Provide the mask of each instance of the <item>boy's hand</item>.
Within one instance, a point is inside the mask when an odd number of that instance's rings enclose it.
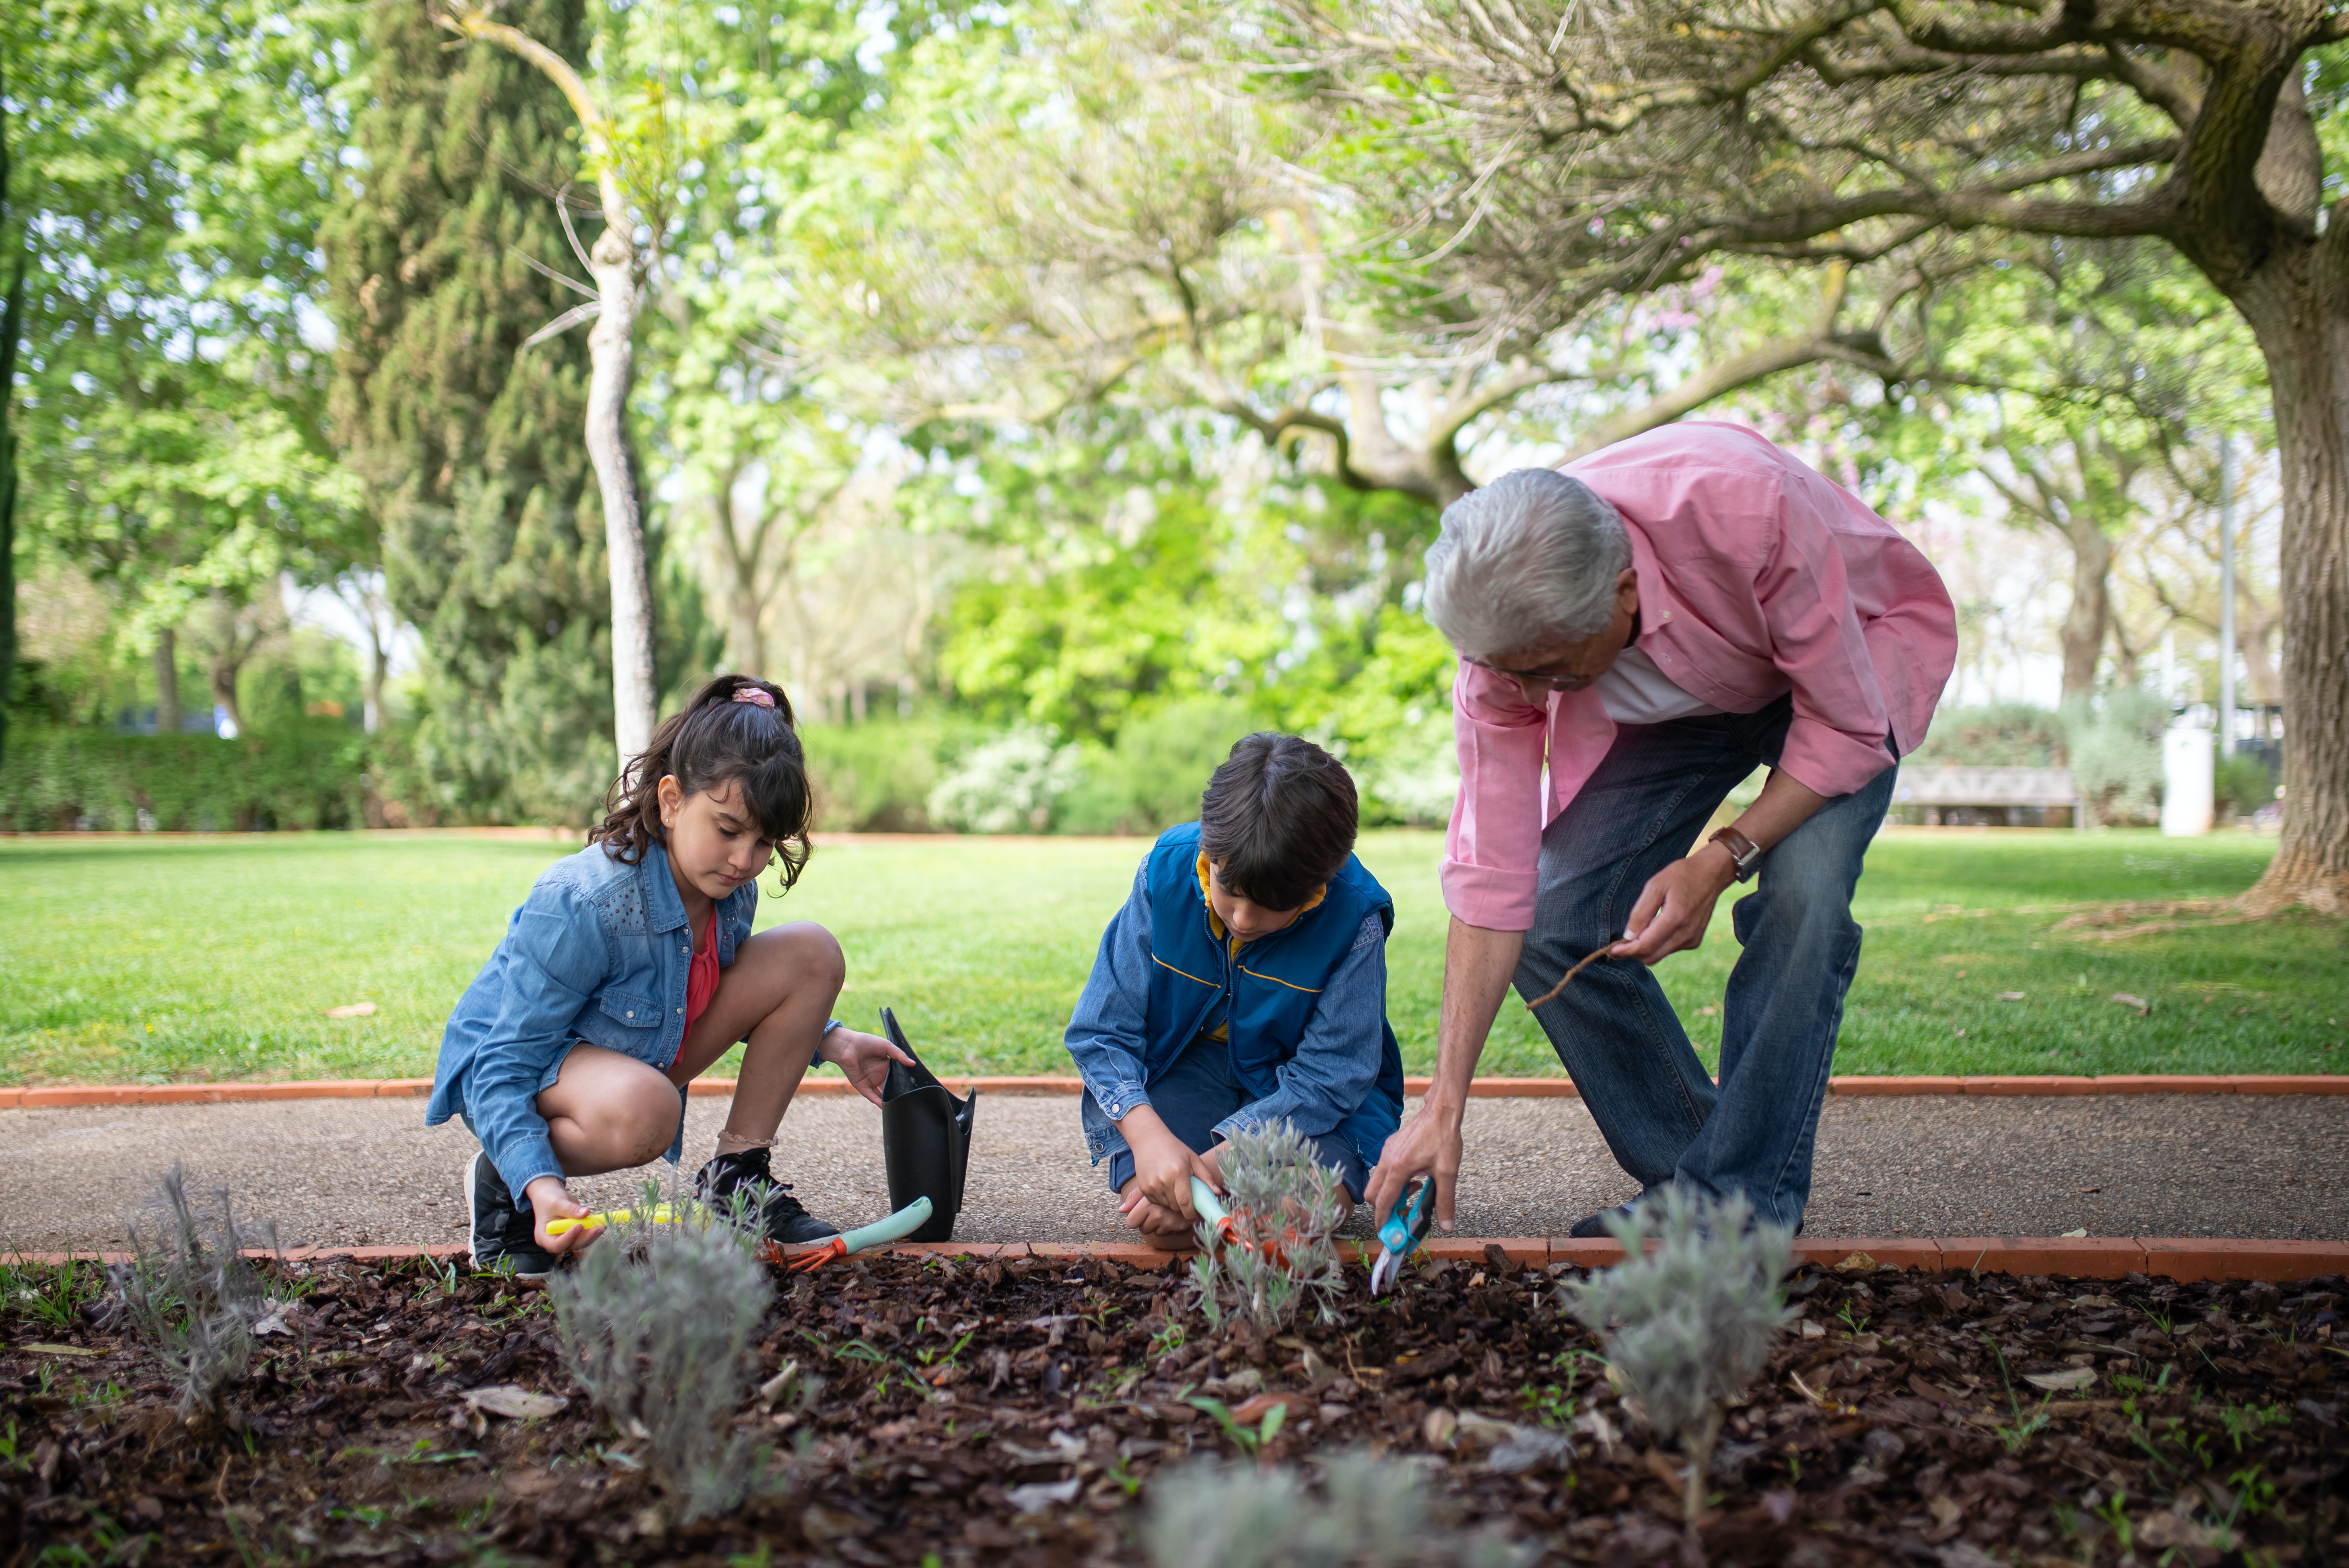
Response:
[[[913,1067],[915,1061],[883,1037],[853,1030],[843,1026],[825,1037],[819,1044],[818,1059],[837,1063],[855,1090],[875,1106],[880,1106],[889,1064],[894,1061]]]
[[[1216,1171],[1167,1128],[1151,1106],[1138,1106],[1118,1123],[1135,1159],[1135,1176],[1131,1189],[1162,1210],[1181,1218],[1186,1227],[1198,1219],[1191,1201],[1190,1183],[1194,1176],[1219,1188]]]
[[[1130,1179],[1121,1190],[1120,1212],[1127,1226],[1155,1241],[1187,1243],[1193,1236],[1192,1226],[1181,1214],[1170,1212],[1142,1194],[1137,1179]]]
[[[535,1243],[541,1250],[556,1256],[585,1247],[605,1233],[602,1225],[572,1227],[558,1235],[550,1235],[546,1227],[551,1220],[582,1217],[591,1212],[573,1199],[562,1179],[552,1175],[536,1178],[524,1190],[533,1210]]]

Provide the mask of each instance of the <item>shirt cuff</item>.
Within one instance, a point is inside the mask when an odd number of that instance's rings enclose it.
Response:
[[[1524,932],[1532,927],[1538,887],[1538,866],[1528,866],[1521,870],[1494,867],[1446,858],[1441,865],[1440,879],[1444,903],[1449,913],[1468,924],[1489,930]]]

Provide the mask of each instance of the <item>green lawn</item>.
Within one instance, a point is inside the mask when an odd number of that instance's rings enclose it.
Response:
[[[0,845],[0,1083],[429,1075],[444,1016],[558,844],[430,836],[318,834],[135,841],[19,837]],[[2272,841],[2231,834],[2199,841],[2054,832],[2008,835],[1890,833],[1874,847],[1858,913],[1869,932],[1838,1055],[1838,1070],[1857,1073],[2340,1071],[2349,1067],[2349,924],[2311,917],[2116,942],[2084,942],[2050,931],[2063,906],[2094,901],[2226,895],[2250,885]],[[944,1071],[1065,1071],[1059,1034],[1106,919],[1128,888],[1142,841],[940,840],[826,843],[791,898],[762,903],[761,923],[789,915],[823,921],[842,938],[851,963],[842,1016],[870,1027],[878,1005],[893,1005],[925,1056]],[[1370,834],[1361,852],[1399,903],[1391,962],[1391,1012],[1412,1071],[1431,1063],[1444,932],[1433,832]],[[1710,1060],[1721,988],[1734,951],[1723,903],[1712,943],[1663,966],[1663,982]],[[1557,1073],[1557,1064],[1528,1016],[1512,1002],[1485,1060],[1495,1073]],[[326,1008],[371,999],[374,1016],[330,1020]],[[2116,991],[2148,998],[2150,1016],[2108,1000]]]

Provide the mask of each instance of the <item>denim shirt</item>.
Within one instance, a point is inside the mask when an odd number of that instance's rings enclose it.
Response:
[[[1224,1138],[1286,1119],[1307,1138],[1329,1134],[1351,1117],[1375,1086],[1381,1067],[1386,983],[1383,924],[1375,913],[1365,918],[1347,954],[1327,982],[1312,1019],[1294,1056],[1278,1068],[1274,1091],[1235,1110],[1213,1130]],[[1087,1090],[1080,1113],[1092,1164],[1128,1147],[1114,1120],[1150,1102],[1143,1065],[1149,990],[1151,917],[1145,861],[1130,895],[1106,933],[1064,1037]],[[1357,1151],[1374,1164],[1380,1149]]]
[[[435,1126],[463,1113],[521,1208],[531,1180],[563,1173],[534,1098],[554,1082],[572,1045],[582,1040],[624,1054],[665,1072],[678,1058],[685,1034],[687,984],[695,940],[663,846],[654,843],[636,865],[623,864],[595,843],[558,861],[539,878],[488,962],[464,993],[446,1026],[426,1120]],[[718,962],[724,969],[750,931],[757,898],[756,883],[747,882],[717,903]],[[666,1157],[674,1163],[683,1150],[680,1131]]]

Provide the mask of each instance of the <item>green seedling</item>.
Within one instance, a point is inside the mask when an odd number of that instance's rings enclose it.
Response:
[[[1154,1361],[1182,1347],[1186,1342],[1186,1332],[1181,1322],[1170,1321],[1151,1340],[1148,1352],[1150,1359]]]
[[[2043,1399],[2037,1411],[2025,1418],[2014,1390],[2002,1348],[1993,1337],[1985,1334],[1981,1340],[1993,1351],[2013,1416],[2011,1423],[2001,1425],[1997,1429],[2009,1455],[2019,1454],[2033,1437],[2046,1427],[2052,1419],[2047,1413],[2048,1400]]]
[[[1839,1320],[1843,1322],[1851,1335],[1856,1337],[1865,1332],[1870,1317],[1865,1315],[1856,1315],[1851,1305],[1848,1302],[1837,1314]]]
[[[2133,1525],[2126,1511],[2127,1491],[2116,1490],[2110,1497],[2101,1500],[2092,1510],[2116,1539],[2122,1560],[2127,1560],[2131,1554],[2133,1543]]]
[[[2243,1438],[2255,1434],[2265,1427],[2289,1424],[2289,1413],[2281,1406],[2250,1407],[2237,1406],[2230,1402],[2220,1408],[2220,1418],[2239,1456],[2243,1452]]]
[[[1185,1402],[1210,1416],[1242,1451],[1254,1457],[1277,1436],[1287,1420],[1287,1404],[1276,1404],[1266,1413],[1257,1425],[1252,1428],[1237,1420],[1230,1408],[1220,1400],[1203,1396],[1188,1398]]]

